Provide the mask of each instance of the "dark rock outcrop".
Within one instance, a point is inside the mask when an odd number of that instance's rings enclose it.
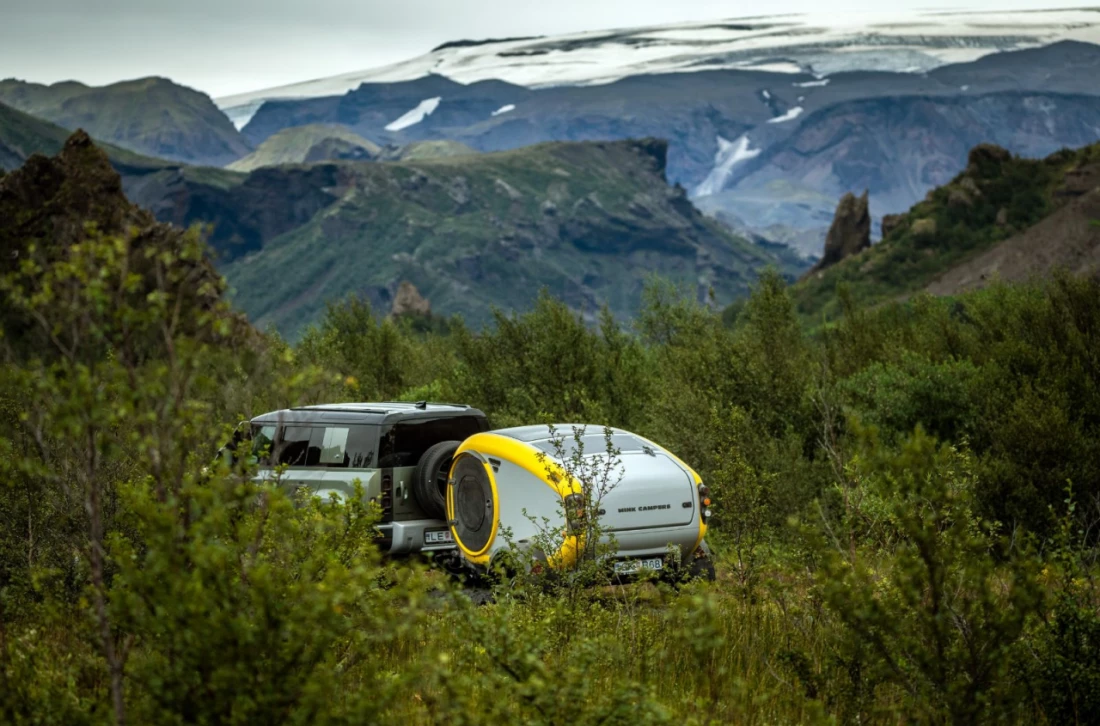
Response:
[[[1087,194],[1100,187],[1100,161],[1073,169],[1066,172],[1063,186],[1054,193],[1059,197],[1077,197]]]
[[[906,214],[888,214],[883,216],[881,224],[882,238],[885,239],[895,230],[899,228],[904,222],[906,218]]]
[[[981,170],[989,166],[997,167],[1012,159],[1012,154],[1008,150],[994,144],[982,143],[972,148],[968,155],[967,173],[981,175]]]
[[[431,315],[431,302],[421,295],[415,285],[406,280],[401,282],[394,297],[390,312],[390,316],[397,317],[410,315],[425,316]]]
[[[67,141],[59,154],[52,158],[37,154],[30,156],[22,167],[5,176],[0,183],[0,274],[14,269],[9,260],[16,259],[32,244],[50,260],[59,258],[69,247],[85,238],[87,224],[106,234],[122,234],[135,230],[135,246],[172,244],[183,233],[167,225],[158,223],[152,214],[131,204],[123,193],[121,179],[104,152],[96,146],[85,132],[77,131]]]
[[[858,198],[851,192],[844,194],[837,207],[833,222],[827,234],[823,257],[806,275],[811,275],[837,263],[846,258],[856,254],[870,246],[871,220],[869,212],[869,193],[866,191]]]
[[[74,245],[88,239],[92,229],[101,234],[127,239],[129,243],[129,269],[144,281],[133,293],[140,296],[162,284],[167,284],[166,293],[179,296],[181,309],[187,311],[211,310],[219,300],[225,284],[207,258],[178,262],[168,283],[157,281],[165,275],[156,256],[148,254],[149,250],[181,251],[187,243],[185,231],[157,221],[151,213],[130,203],[123,193],[121,179],[104,152],[96,146],[85,132],[77,131],[67,141],[58,156],[51,158],[36,154],[29,157],[22,167],[0,178],[0,275],[16,272],[22,260],[31,255],[42,269],[64,259]],[[0,304],[0,321],[18,339],[33,327],[18,314]]]

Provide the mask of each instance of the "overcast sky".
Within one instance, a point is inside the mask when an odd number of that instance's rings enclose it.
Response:
[[[933,0],[769,0],[764,2],[701,0],[253,0],[0,0],[0,76],[46,83],[74,79],[94,85],[158,74],[218,96],[374,67],[418,55],[443,42],[457,39],[549,34],[680,21],[719,19],[752,15],[823,10],[852,13],[897,8],[955,7],[952,3]],[[1097,1],[1078,3],[1068,0],[970,0],[966,9],[999,9],[1048,8],[1096,5]]]

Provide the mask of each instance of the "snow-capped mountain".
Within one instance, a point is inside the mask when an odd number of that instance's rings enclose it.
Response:
[[[381,146],[445,139],[488,153],[548,141],[591,141],[652,137],[668,140],[667,179],[686,188],[697,206],[739,230],[792,244],[808,256],[818,254],[837,199],[845,192],[869,190],[873,216],[903,211],[963,169],[970,147],[989,141],[1019,154],[1042,157],[1062,147],[1077,147],[1100,140],[1100,13],[1100,9],[1000,13],[934,13],[829,19],[800,15],[527,39],[449,43],[417,59],[385,68],[219,100],[242,127],[242,135],[255,146],[287,127],[336,123]]]
[[[447,43],[422,56],[388,66],[216,99],[218,104],[240,128],[265,100],[340,95],[363,84],[407,81],[435,74],[463,83],[495,79],[530,88],[607,83],[637,75],[729,69],[811,74],[820,77],[840,72],[860,70],[906,72],[924,72],[943,65],[972,61],[994,52],[1037,47],[1068,39],[1100,44],[1100,8],[996,13],[930,11],[874,14],[806,14],[758,17],[619,30],[597,31],[549,37]]]

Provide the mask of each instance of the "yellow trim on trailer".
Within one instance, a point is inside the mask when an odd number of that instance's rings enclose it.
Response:
[[[568,476],[564,470],[548,455],[529,443],[490,432],[476,434],[466,439],[456,452],[456,457],[467,450],[473,450],[486,457],[495,457],[519,466],[535,476],[546,484],[563,498],[572,494],[583,493],[583,487],[573,478]]]
[[[583,494],[583,487],[549,456],[531,444],[490,432],[482,432],[468,438],[457,448],[448,480],[453,481],[454,470],[460,456],[465,453],[475,452],[482,458],[497,458],[523,468],[548,486],[563,499],[571,494]],[[499,501],[497,483],[491,466],[487,461],[483,463],[489,478],[493,499],[493,533],[484,547],[478,552],[471,551],[461,541],[454,526],[449,526],[458,547],[469,560],[480,565],[488,565],[490,560],[488,552],[494,541],[499,527]],[[570,566],[575,563],[583,546],[583,539],[575,535],[567,535],[557,553],[548,556],[547,561],[553,567]],[[454,521],[453,485],[447,488],[446,506],[448,519]]]

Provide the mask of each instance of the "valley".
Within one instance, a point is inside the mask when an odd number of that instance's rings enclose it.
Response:
[[[81,124],[107,150],[129,196],[171,224],[209,224],[209,239],[242,307],[251,317],[293,336],[333,301],[352,293],[386,310],[402,281],[414,283],[442,316],[457,313],[480,325],[492,309],[523,310],[543,285],[589,319],[606,303],[621,320],[636,312],[644,279],[653,274],[671,277],[698,299],[724,306],[744,294],[759,271],[772,265],[793,281],[819,259],[838,198],[867,191],[873,237],[882,238],[882,220],[905,213],[964,170],[970,150],[988,142],[1024,158],[1039,159],[1100,140],[1099,12],[1079,10],[998,15],[993,23],[976,16],[883,15],[856,28],[810,15],[548,37],[449,43],[399,66],[213,100],[159,77],[95,88],[72,82],[45,86],[10,80],[0,83],[0,140],[0,165],[13,169],[32,152],[55,153],[69,129]]]
[[[0,55],[41,82],[0,80],[0,724],[510,724],[600,726],[1100,723],[1100,93],[1100,10],[897,9],[864,15],[776,2],[767,16],[658,24],[687,6],[577,2],[267,3],[16,4],[2,13]],[[331,55],[404,61],[301,83]],[[231,84],[256,90],[217,100],[181,81]],[[586,31],[599,16],[638,26]],[[63,80],[72,68],[103,85]]]

